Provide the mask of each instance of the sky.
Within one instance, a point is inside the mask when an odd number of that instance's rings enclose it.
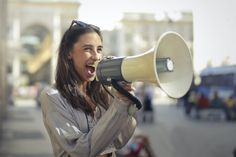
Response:
[[[79,11],[79,18],[84,21],[95,24],[99,26],[103,29],[112,29],[115,23],[121,19],[124,12],[142,12],[153,13],[158,14],[162,12],[183,11],[190,11],[193,13],[194,35],[194,58],[193,62],[196,73],[198,73],[207,65],[210,60],[212,66],[219,66],[227,57],[229,64],[236,64],[236,39],[236,0],[167,0],[121,0],[117,1],[105,0],[80,0],[81,4]]]

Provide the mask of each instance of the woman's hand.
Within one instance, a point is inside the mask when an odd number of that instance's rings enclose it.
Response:
[[[119,82],[119,86],[120,85],[127,91],[131,94],[134,95],[135,88],[134,87],[131,83],[121,82]],[[113,95],[117,98],[125,102],[128,102],[126,101],[131,102],[127,104],[130,104],[132,101],[130,99],[121,93],[114,89]]]

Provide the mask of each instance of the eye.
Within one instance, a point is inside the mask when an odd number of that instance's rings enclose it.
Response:
[[[102,51],[103,47],[98,47],[97,50],[98,53],[102,53]]]
[[[98,53],[102,53],[103,48],[101,47],[100,46],[97,50]]]
[[[92,48],[88,47],[86,47],[85,46],[84,51],[88,52],[92,51]]]

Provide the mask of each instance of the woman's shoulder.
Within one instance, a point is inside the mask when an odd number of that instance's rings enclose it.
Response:
[[[67,102],[64,98],[60,93],[58,89],[54,86],[56,85],[52,85],[45,87],[42,91],[40,95],[40,99],[39,99],[41,103],[41,106],[47,108],[60,108],[64,110],[65,108],[66,110],[68,106],[69,106]]]
[[[61,101],[63,98],[59,91],[55,86],[56,85],[50,85],[46,87],[42,90],[42,91],[40,95],[40,100],[41,102],[44,101],[57,103],[61,103],[63,101]]]
[[[40,97],[51,96],[56,96],[57,95],[58,96],[59,95],[59,91],[58,90],[55,86],[56,85],[48,85],[50,86],[46,86],[42,91],[40,95],[42,96]]]

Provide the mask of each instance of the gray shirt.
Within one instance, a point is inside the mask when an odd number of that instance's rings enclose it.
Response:
[[[43,90],[40,96],[40,100],[42,108],[43,119],[45,127],[49,135],[53,149],[55,157],[95,157],[103,154],[112,153],[115,157],[115,150],[123,147],[129,140],[133,134],[136,127],[136,121],[132,115],[133,114],[129,114],[130,108],[135,105],[129,106],[124,102],[115,98],[112,102],[108,110],[106,110],[100,107],[100,111],[97,107],[95,111],[94,117],[87,115],[81,110],[77,110],[72,107],[67,101],[59,92],[54,86],[48,87]]]

